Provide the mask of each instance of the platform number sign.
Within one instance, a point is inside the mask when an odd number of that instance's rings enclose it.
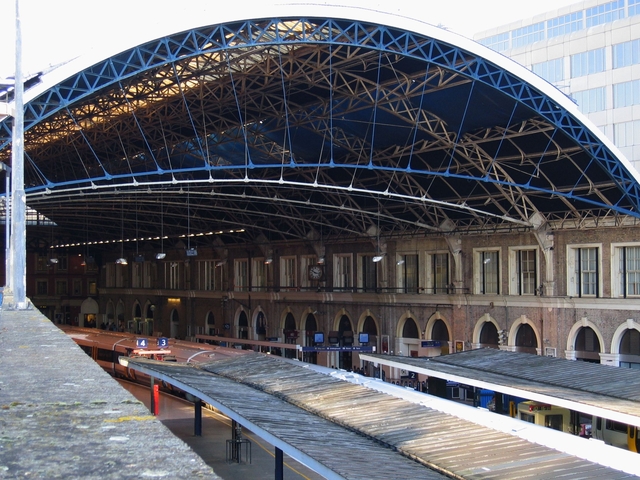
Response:
[[[168,338],[164,337],[159,337],[157,340],[157,346],[161,348],[166,348],[168,345]]]
[[[144,338],[138,338],[136,341],[137,348],[148,348],[148,339]]]

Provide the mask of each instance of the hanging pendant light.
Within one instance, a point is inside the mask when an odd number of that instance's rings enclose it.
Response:
[[[161,243],[161,251],[157,253],[155,258],[158,260],[162,260],[166,257],[166,253],[164,252],[163,243],[164,238],[163,227],[163,195],[161,190],[161,209],[160,207],[161,215],[161,233],[160,237]]]
[[[123,219],[124,213],[124,209],[123,202],[124,204],[124,199],[122,199],[121,210],[121,257],[117,259],[116,259],[115,263],[121,265],[126,265],[129,263],[128,262],[124,255],[124,217]]]

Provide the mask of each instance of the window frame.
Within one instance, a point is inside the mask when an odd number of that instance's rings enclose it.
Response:
[[[55,289],[56,295],[63,296],[69,295],[68,294],[68,280],[66,279],[56,279],[55,282]]]
[[[265,257],[256,257],[251,259],[251,270],[250,274],[251,280],[250,282],[251,290],[262,291],[266,291],[267,283],[267,278],[268,264],[265,263]]]
[[[234,291],[247,291],[249,288],[249,262],[248,258],[238,258],[234,260]]]
[[[38,254],[36,258],[36,271],[39,272],[47,272],[49,269],[49,256],[47,255]]]
[[[294,254],[293,256],[289,255],[280,257],[279,263],[280,267],[280,280],[279,285],[281,289],[295,289],[298,287],[297,272],[297,258]]]
[[[397,283],[399,293],[412,294],[419,293],[420,285],[420,275],[421,271],[420,264],[420,253],[413,251],[409,252],[399,253],[396,263],[398,269],[397,278]],[[408,269],[410,262],[407,261],[409,257],[415,258],[415,274],[411,275]]]
[[[145,262],[140,262],[134,261],[131,266],[132,270],[132,288],[142,288],[144,280],[143,275],[144,268],[143,263]]]
[[[474,293],[478,295],[501,295],[502,275],[502,268],[501,263],[502,251],[502,247],[480,247],[473,249],[474,269]],[[486,293],[486,283],[487,268],[485,267],[486,263],[484,261],[486,253],[492,253],[497,254],[497,264],[496,292],[492,292]]]
[[[565,81],[564,57],[559,58],[552,59],[542,62],[532,64],[531,68],[532,72],[549,82],[553,84]]]
[[[607,106],[606,91],[605,86],[572,92],[571,96],[577,105],[580,111],[584,114],[594,113],[598,112],[605,111]]]
[[[83,283],[82,278],[76,278],[72,279],[72,296],[83,296]]]
[[[36,280],[36,295],[42,296],[46,296],[50,293],[48,287],[49,283],[48,279],[43,278],[39,278],[37,279]],[[44,291],[41,291],[41,286],[44,285]]]
[[[184,276],[184,263],[176,261],[169,261],[164,263],[164,285],[165,289],[172,290],[179,290],[183,288]]]
[[[622,263],[623,258],[622,255],[623,249],[630,248],[640,248],[640,242],[620,242],[611,244],[611,294],[612,298],[640,298],[640,281],[634,282],[638,284],[638,293],[634,294],[628,294],[628,287],[629,284],[628,279],[622,277],[628,273],[627,266]],[[624,267],[622,272],[620,267]],[[640,272],[635,270],[634,270],[634,272]],[[625,288],[623,290],[623,284]]]
[[[640,38],[628,41],[619,43],[612,45],[612,69],[616,69],[628,67],[636,64],[640,64]]]
[[[452,262],[449,250],[434,250],[436,251],[426,253],[426,292],[432,294],[448,294],[451,282],[451,274]],[[437,285],[436,263],[438,258],[444,255],[446,256],[445,275],[445,284],[440,286]]]
[[[540,282],[540,248],[536,245],[524,245],[520,246],[509,247],[509,294],[521,296],[534,296],[538,295],[538,286]],[[523,293],[523,273],[520,269],[522,252],[533,252],[535,256],[534,261],[534,272],[533,291],[529,293]]]
[[[566,253],[567,257],[566,267],[567,277],[567,295],[572,297],[585,298],[600,298],[602,295],[603,272],[602,267],[602,243],[587,243],[583,244],[568,244]],[[595,282],[595,293],[584,293],[582,277],[576,278],[577,266],[576,267],[577,257],[576,252],[588,249],[596,249],[596,268],[595,273],[596,277]],[[584,270],[579,270],[580,277],[584,274]],[[582,263],[582,251],[580,257]]]
[[[612,84],[613,94],[613,109],[629,107],[640,104],[640,79],[633,79],[633,80],[622,82]]]
[[[357,258],[357,286],[359,291],[364,292],[377,292],[380,284],[380,273],[379,266],[385,260],[384,256],[380,262],[374,262],[373,258],[377,255],[373,254],[360,254]],[[371,278],[372,276],[374,285],[370,285]]]
[[[333,281],[334,279],[333,288],[339,290],[350,290],[353,286],[353,254],[350,253],[346,254],[333,254]]]
[[[601,47],[589,50],[570,55],[570,78],[573,79],[604,72],[606,71],[606,47]]]

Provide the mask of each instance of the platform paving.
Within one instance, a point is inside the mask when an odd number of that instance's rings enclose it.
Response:
[[[152,416],[144,405],[123,388],[94,362],[66,335],[36,309],[18,311],[0,310],[0,478],[75,479],[142,479],[146,478],[187,479],[220,479],[213,470],[188,446],[174,435],[159,420]]]

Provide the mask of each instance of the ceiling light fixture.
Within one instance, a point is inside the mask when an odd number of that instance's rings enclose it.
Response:
[[[121,241],[120,239],[121,245],[121,257],[116,259],[115,263],[121,265],[127,265],[128,263],[127,259],[124,256],[124,198],[122,198],[121,207]]]

